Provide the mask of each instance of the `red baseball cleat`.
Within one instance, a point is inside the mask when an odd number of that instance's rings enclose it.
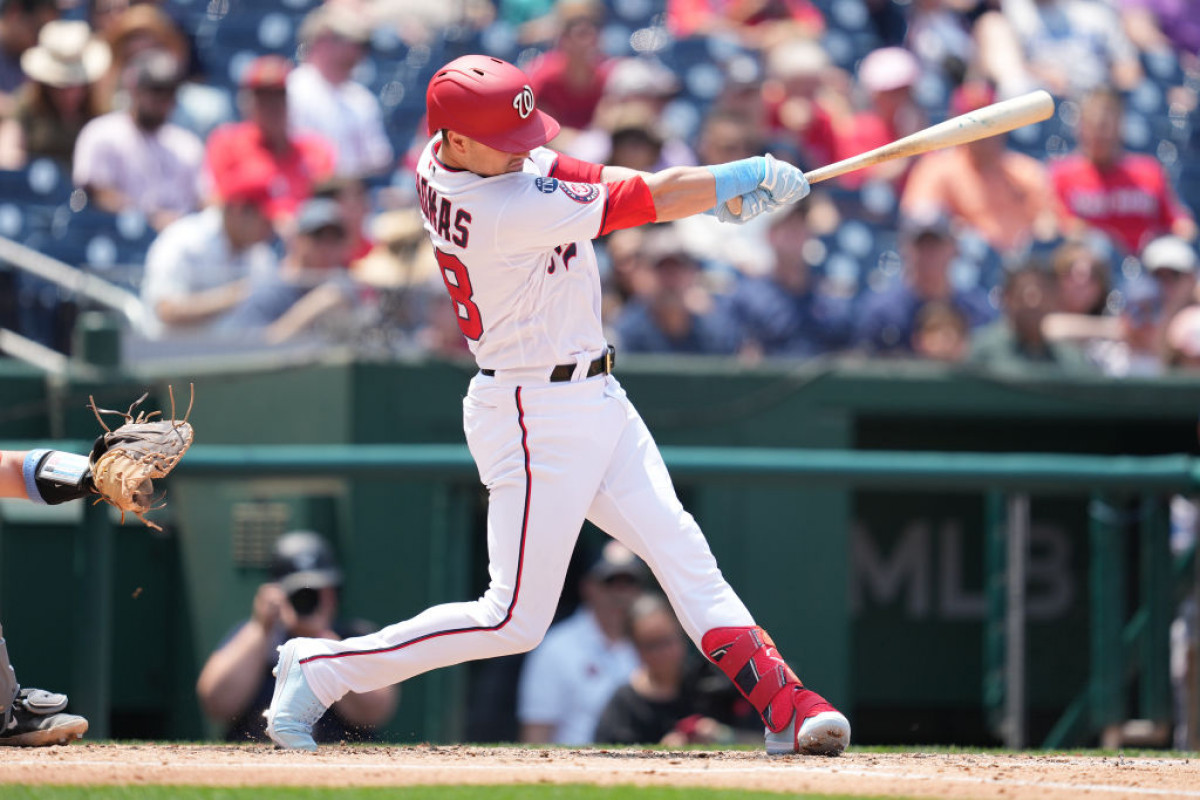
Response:
[[[777,733],[766,728],[765,739],[767,755],[788,755],[793,754],[839,756],[850,742],[850,724],[846,718],[816,692],[797,686],[793,700],[796,710],[792,722]]]

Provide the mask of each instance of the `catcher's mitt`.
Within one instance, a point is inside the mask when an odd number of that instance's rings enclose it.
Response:
[[[144,394],[130,406],[127,412],[99,409],[91,396],[89,406],[106,432],[97,438],[89,458],[93,487],[102,499],[121,510],[123,523],[125,513],[133,513],[148,526],[161,531],[160,526],[144,517],[146,512],[164,506],[155,504],[153,481],[168,475],[193,442],[195,432],[187,421],[194,399],[193,384],[187,412],[182,420],[176,420],[173,390],[169,385],[172,418],[149,421],[161,411],[132,413],[149,395]],[[113,431],[104,422],[100,414],[115,414],[125,418],[125,423]]]

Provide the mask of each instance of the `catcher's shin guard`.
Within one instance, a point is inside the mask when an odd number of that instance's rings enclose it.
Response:
[[[0,732],[8,728],[13,712],[13,706],[19,691],[19,686],[16,680],[15,673],[8,656],[6,643],[3,637],[2,625],[0,628]]]
[[[769,754],[799,753],[839,755],[849,742],[849,724],[845,717],[819,695],[805,688],[796,675],[781,657],[769,635],[760,627],[748,627],[716,628],[704,634],[701,645],[705,655],[729,677],[740,692],[760,714],[767,728],[766,743]]]

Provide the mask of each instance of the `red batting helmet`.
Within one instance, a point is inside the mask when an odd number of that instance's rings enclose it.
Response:
[[[545,144],[559,132],[560,126],[556,120],[536,108],[534,95],[525,72],[510,63],[486,55],[467,55],[450,62],[436,72],[427,89],[427,116],[430,136],[442,129],[450,129],[498,150],[519,153]]]

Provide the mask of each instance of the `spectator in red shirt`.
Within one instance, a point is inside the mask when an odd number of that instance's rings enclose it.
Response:
[[[316,134],[293,134],[289,132],[286,80],[291,68],[291,63],[279,56],[268,55],[256,58],[241,76],[239,100],[245,120],[220,126],[209,137],[205,155],[207,173],[212,181],[219,183],[223,175],[246,169],[265,170],[273,175],[269,212],[273,218],[292,217],[302,202],[312,195],[314,184],[331,176],[335,166],[335,152],[332,144]]]
[[[863,59],[857,73],[858,84],[870,97],[870,108],[840,122],[837,132],[837,159],[843,159],[883,145],[916,132],[926,126],[924,115],[912,97],[911,90],[920,75],[919,63],[913,54],[901,47],[887,47],[874,50]],[[897,159],[877,166],[849,173],[838,180],[846,187],[858,188],[869,179],[888,181],[899,187],[907,173],[911,159]]]
[[[1078,152],[1051,164],[1051,177],[1064,232],[1071,235],[1089,226],[1103,232],[1128,253],[1135,254],[1152,239],[1164,233],[1171,233],[1189,241],[1195,238],[1197,230],[1193,217],[1178,199],[1162,166],[1153,156],[1124,153],[1120,140],[1123,106],[1119,93],[1102,87],[1087,94],[1081,104],[1077,135],[1079,145]]]
[[[761,91],[768,117],[768,125],[773,136],[790,139],[806,168],[814,168],[833,162],[836,145],[833,117],[822,101],[821,94],[825,76],[830,66],[828,56],[819,44],[810,40],[796,40],[773,47],[766,55],[767,80],[763,82]]]
[[[538,99],[539,107],[559,120],[563,127],[579,130],[589,127],[604,91],[605,83],[614,62],[605,58],[599,47],[601,11],[591,2],[562,3],[557,10],[561,27],[556,47],[543,55],[530,68],[530,83]]]
[[[733,34],[745,46],[755,48],[767,48],[775,44],[799,38],[815,38],[824,32],[825,24],[821,11],[809,0],[758,0],[754,2],[739,0],[666,0],[666,24],[671,33],[677,37]]]

